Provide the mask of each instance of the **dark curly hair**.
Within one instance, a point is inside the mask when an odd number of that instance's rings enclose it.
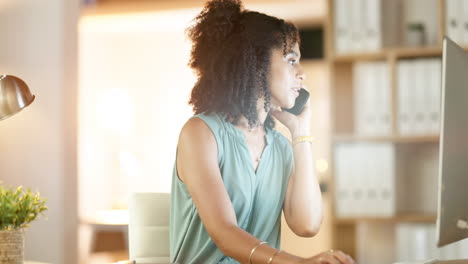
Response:
[[[244,10],[240,0],[210,0],[195,18],[194,25],[187,29],[189,37],[193,43],[189,65],[196,72],[198,79],[193,88],[189,102],[193,107],[195,114],[216,112],[224,114],[231,123],[236,124],[242,115],[248,120],[249,128],[259,125],[257,110],[257,100],[264,95],[265,99],[264,109],[268,112],[270,106],[271,94],[269,90],[269,79],[272,48],[283,48],[283,55],[287,54],[295,43],[300,44],[298,29],[291,23],[278,18],[254,11]],[[264,125],[270,128],[274,127],[274,122],[269,113]]]

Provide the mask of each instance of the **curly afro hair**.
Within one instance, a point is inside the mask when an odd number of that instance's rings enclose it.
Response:
[[[270,107],[271,94],[269,88],[269,79],[272,49],[281,47],[285,56],[296,42],[300,45],[298,29],[291,23],[278,18],[254,11],[244,10],[240,0],[210,0],[195,18],[193,26],[187,29],[188,35],[192,42],[191,58],[188,65],[194,70],[198,78],[193,88],[189,102],[193,107],[195,114],[216,112],[223,113],[231,123],[236,124],[241,116],[245,116],[250,128],[261,125],[258,119],[257,102],[259,98],[265,97],[264,109],[268,112]],[[275,123],[269,113],[263,126],[273,128]]]

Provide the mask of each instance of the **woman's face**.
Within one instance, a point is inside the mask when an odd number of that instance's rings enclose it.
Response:
[[[290,51],[283,57],[283,48],[276,48],[272,50],[270,84],[271,100],[272,107],[290,108],[294,106],[295,100],[299,94],[298,90],[302,87],[302,83],[305,78],[305,74],[302,67],[299,62],[300,58],[300,52],[298,43],[296,43]]]

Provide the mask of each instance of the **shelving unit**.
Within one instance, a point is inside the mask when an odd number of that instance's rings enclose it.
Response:
[[[335,164],[333,158],[337,146],[343,143],[383,143],[394,143],[398,148],[407,149],[416,149],[422,153],[426,151],[433,151],[438,147],[439,139],[439,134],[428,134],[413,136],[403,136],[398,131],[398,123],[396,119],[398,115],[397,76],[397,65],[399,60],[406,59],[428,58],[441,57],[442,53],[442,41],[445,34],[445,0],[438,0],[438,45],[419,47],[398,47],[386,48],[376,52],[362,53],[355,53],[343,55],[336,55],[334,45],[335,11],[335,0],[328,0],[328,31],[330,38],[328,42],[328,47],[330,64],[331,110],[331,125],[332,137],[330,149],[330,176],[331,196],[335,198],[336,192]],[[392,133],[387,136],[367,136],[357,135],[354,125],[354,116],[355,106],[353,100],[353,66],[359,62],[374,62],[387,62],[389,70],[391,95],[389,99],[392,112]],[[357,236],[358,226],[363,224],[370,225],[396,225],[402,223],[434,224],[436,219],[435,213],[419,212],[398,212],[393,216],[387,217],[357,216],[353,217],[339,218],[336,213],[336,204],[333,202],[333,236],[332,243],[334,248],[342,250],[359,260],[359,244],[368,243],[392,243],[383,237],[377,241],[363,239]],[[384,263],[392,256],[389,252],[386,259],[382,259],[379,263]],[[396,151],[396,156],[401,155],[400,151]],[[389,247],[390,251],[396,247]],[[408,176],[407,181],[416,181],[410,180]],[[467,52],[468,47],[464,47]]]
[[[357,53],[346,55],[339,55],[333,58],[333,62],[338,63],[353,62],[362,61],[383,60],[387,60],[389,61],[393,59],[408,58],[426,57],[437,56],[442,56],[442,51],[441,47],[424,47],[420,48],[408,47],[397,48],[385,49],[381,51],[377,52],[367,53]]]
[[[412,136],[378,136],[372,137],[368,136],[346,135],[335,135],[333,139],[334,143],[351,142],[382,142],[405,143],[413,143],[434,142],[438,143],[439,139],[439,135],[434,135]]]
[[[401,214],[391,217],[362,217],[344,218],[338,219],[335,223],[346,225],[354,224],[358,222],[364,222],[385,223],[394,223],[405,222],[428,223],[435,223],[436,219],[436,216],[431,214]]]

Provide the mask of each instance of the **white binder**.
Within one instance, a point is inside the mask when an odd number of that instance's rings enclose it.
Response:
[[[362,211],[361,215],[366,216],[375,216],[378,209],[378,202],[376,198],[376,193],[379,183],[379,165],[377,164],[378,160],[375,156],[375,144],[369,143],[363,143],[359,145],[361,152],[361,162],[363,170],[363,176],[361,180],[361,184],[363,192],[363,202]]]
[[[376,51],[391,46],[396,46],[400,44],[401,22],[400,13],[401,15],[401,0],[384,1],[382,0],[335,0],[335,32],[336,38],[335,48],[337,54],[344,54]]]
[[[335,198],[336,204],[336,213],[338,218],[352,217],[369,215],[371,213],[373,214],[368,207],[369,205],[369,200],[367,200],[365,194],[368,187],[368,178],[370,175],[368,166],[370,154],[365,144],[351,143],[342,143],[337,146],[335,154],[336,174],[336,188],[337,190]]]
[[[348,216],[352,215],[351,211],[352,207],[351,198],[351,180],[353,176],[353,166],[350,166],[350,144],[343,144],[337,145],[335,153],[335,164],[336,172],[335,170],[336,192],[335,196],[336,206],[336,213],[338,218],[348,217]]]
[[[386,134],[384,130],[384,124],[382,121],[382,117],[385,111],[384,109],[386,104],[385,99],[385,91],[386,84],[384,84],[385,79],[384,72],[383,73],[385,63],[379,62],[374,63],[369,63],[370,70],[366,77],[370,79],[370,86],[372,90],[372,97],[373,95],[372,104],[372,109],[369,110],[374,116],[374,129],[373,134],[376,136],[381,136]]]
[[[398,223],[396,226],[396,249],[397,261],[404,261],[411,260],[410,256],[411,254],[411,243],[410,228],[407,223]]]
[[[461,20],[462,25],[461,26],[462,35],[463,39],[462,43],[464,46],[468,46],[468,1],[466,0],[461,0],[463,1],[462,6],[463,4],[462,11],[463,9]]]
[[[358,62],[354,64],[352,69],[353,81],[353,92],[354,114],[354,121],[355,131],[357,135],[366,135],[366,125],[364,117],[366,113],[366,107],[368,107],[368,103],[364,94],[365,90],[363,79],[365,76],[364,68],[363,64]]]
[[[364,160],[363,163],[366,167],[365,168],[365,174],[366,176],[363,180],[364,191],[365,201],[365,210],[364,215],[375,216],[379,208],[379,206],[377,198],[377,194],[380,183],[378,158],[374,156],[374,144],[363,144],[360,146],[364,148],[365,155],[363,155]]]
[[[382,62],[376,65],[378,69],[378,77],[375,88],[379,91],[377,94],[379,99],[377,104],[376,104],[378,116],[377,117],[378,134],[384,136],[392,134],[392,114],[391,103],[392,101],[389,71],[388,63]]]
[[[438,248],[434,240],[432,239],[436,237],[436,228],[435,224],[428,224],[427,226],[428,238],[430,242],[426,244],[428,244],[428,248],[427,250],[429,254],[428,259],[439,259],[440,253],[439,254],[440,249]]]
[[[432,239],[428,237],[428,233],[427,226],[426,224],[414,224],[412,225],[413,231],[413,240],[414,242],[413,249],[412,253],[413,255],[412,259],[419,261],[429,259],[428,244],[429,241],[432,241]]]
[[[378,167],[379,165],[380,182],[377,199],[379,204],[379,210],[378,212],[380,216],[391,216],[395,215],[396,211],[395,180],[395,154],[394,145],[390,143],[382,143],[375,146],[377,151],[372,154],[379,158]]]
[[[378,111],[380,106],[378,104],[378,91],[379,87],[377,82],[378,74],[378,67],[376,63],[364,63],[363,79],[363,83],[365,100],[365,120],[366,128],[365,130],[367,135],[374,136],[379,134],[378,121],[379,112]]]
[[[434,103],[431,99],[432,80],[431,76],[432,64],[432,59],[422,59],[418,61],[419,67],[422,72],[421,80],[422,86],[419,90],[421,94],[422,110],[423,116],[422,125],[423,129],[422,129],[421,133],[426,135],[432,133],[431,109],[434,109]]]
[[[458,254],[457,258],[460,259],[468,259],[468,240],[464,239],[466,240],[462,240],[456,243],[458,243]]]
[[[366,216],[370,216],[372,217],[380,215],[379,210],[381,209],[381,205],[378,197],[379,189],[381,188],[382,182],[381,162],[380,157],[377,156],[377,152],[378,150],[376,145],[380,143],[368,143],[366,144],[362,144],[362,146],[365,150],[365,155],[363,155],[363,163],[366,167],[366,177],[363,182],[365,189],[365,196],[367,200],[367,204],[365,214]]]
[[[425,83],[424,64],[424,60],[417,59],[411,62],[411,75],[414,79],[414,85],[409,89],[413,89],[412,94],[413,95],[410,99],[410,101],[413,106],[410,116],[412,117],[410,119],[413,124],[413,133],[419,135],[427,133],[426,123],[426,107],[424,97],[425,99]]]
[[[398,61],[397,68],[397,87],[398,109],[398,115],[397,119],[398,127],[398,132],[402,135],[407,135],[412,133],[413,129],[411,120],[412,104],[411,100],[412,100],[411,92],[410,88],[413,86],[411,80],[411,66],[410,61],[406,60]]]
[[[381,29],[381,0],[364,0],[363,7],[364,13],[363,17],[364,21],[364,42],[363,46],[364,50],[368,51],[368,52],[372,51],[376,51],[380,50],[382,46]]]
[[[351,197],[350,201],[351,205],[351,211],[350,216],[362,216],[365,212],[365,208],[363,208],[365,204],[364,198],[364,190],[363,181],[366,176],[366,169],[363,161],[366,155],[365,151],[360,144],[356,143],[354,144],[350,144],[350,147],[348,160],[350,161],[350,165],[352,173],[350,176],[350,181]]]
[[[352,1],[346,0],[336,0],[335,3],[335,45],[335,49],[337,54],[344,54],[349,53],[350,49],[350,43],[351,43],[350,39],[351,35],[350,25],[350,17],[349,6]]]
[[[433,250],[435,247],[435,242],[433,247],[430,241],[434,240],[433,239],[431,231],[431,226],[433,226],[429,224],[411,223],[401,223],[396,226],[397,238],[397,257],[399,261],[419,261],[413,263],[432,263],[425,260],[431,259],[438,258],[437,250]],[[433,235],[435,236],[435,232]]]
[[[463,14],[462,11],[462,0],[445,0],[446,6],[446,30],[447,34],[452,40],[458,44],[461,44],[462,38],[462,23],[461,19]]]
[[[363,15],[363,8],[364,0],[354,0],[349,2],[351,8],[347,11],[350,13],[350,24],[349,24],[351,31],[351,40],[350,45],[352,53],[363,52],[364,34],[363,28],[364,24]]]
[[[336,172],[336,194],[335,198],[336,204],[336,213],[339,218],[358,216],[383,217],[393,216],[396,212],[395,177],[395,146],[391,143],[341,143],[336,148],[335,156]]]
[[[374,136],[382,134],[378,124],[380,112],[382,111],[382,104],[381,91],[384,87],[379,79],[379,73],[378,64],[365,62],[357,63],[353,66],[354,104],[355,108],[354,117],[356,132],[359,135]]]
[[[430,126],[429,133],[434,134],[439,134],[440,124],[441,90],[441,59],[431,59],[429,63],[430,67],[430,71],[429,76],[430,81],[429,90],[427,94],[429,97],[429,114]]]

